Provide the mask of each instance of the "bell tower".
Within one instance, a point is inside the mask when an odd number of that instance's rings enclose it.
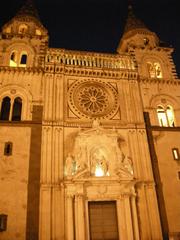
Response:
[[[0,212],[7,216],[7,228],[0,232],[0,239],[12,239],[16,238],[23,239],[38,239],[39,223],[40,168],[41,150],[41,137],[42,133],[41,129],[43,106],[43,86],[42,81],[46,51],[48,46],[48,32],[42,24],[37,11],[32,0],[27,0],[15,16],[11,19],[2,27],[0,43],[0,160],[0,190],[2,193],[0,200]]]
[[[36,9],[32,0],[27,0],[25,3],[13,18],[2,27],[0,47],[0,61],[1,65],[5,66],[16,67],[25,67],[38,68],[43,66],[44,57],[43,57],[46,51],[48,43],[48,33],[40,21],[38,13]]]
[[[136,17],[134,13],[132,5],[128,5],[128,14],[123,34],[118,46],[117,51],[118,53],[122,53],[126,52],[132,55],[137,65],[140,78],[144,77],[156,78],[160,79],[165,77],[166,78],[170,78],[177,79],[177,75],[173,61],[172,56],[173,48],[169,46],[165,43],[160,40],[156,33],[153,32],[147,28],[143,21]],[[164,69],[164,63],[168,65],[168,68]]]

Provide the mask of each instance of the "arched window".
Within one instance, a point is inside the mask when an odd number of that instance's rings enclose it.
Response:
[[[20,121],[21,119],[22,104],[22,99],[20,97],[16,97],[18,98],[15,98],[13,106],[12,115],[12,121]]]
[[[9,120],[10,111],[11,103],[11,99],[8,97],[4,97],[2,102],[0,116],[0,120]]]
[[[9,65],[12,67],[17,67],[17,53],[18,52],[14,51],[11,53]]]
[[[18,51],[13,51],[10,56],[10,59],[9,66],[14,67],[26,67],[27,65],[28,56],[26,51],[22,51],[21,53],[16,52]]]
[[[162,70],[160,64],[157,62],[147,62],[147,66],[150,78],[160,78],[164,77],[162,75]]]
[[[164,107],[159,105],[157,109],[157,113],[160,127],[161,126],[168,127],[168,126],[173,127],[174,125],[174,112],[172,107],[168,105],[165,109]]]
[[[26,67],[27,61],[27,52],[26,54],[25,52],[21,54],[20,65],[22,67]]]
[[[21,24],[19,27],[19,31],[17,31],[21,34],[26,33],[28,29],[28,26],[25,24]]]

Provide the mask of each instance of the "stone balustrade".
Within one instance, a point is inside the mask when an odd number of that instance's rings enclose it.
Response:
[[[96,68],[117,69],[124,69],[135,70],[135,64],[132,58],[129,56],[125,54],[121,55],[117,54],[106,54],[100,53],[80,52],[72,51],[61,49],[54,49],[50,48],[47,52],[45,60],[45,64],[53,63],[54,64],[66,65],[82,67]]]

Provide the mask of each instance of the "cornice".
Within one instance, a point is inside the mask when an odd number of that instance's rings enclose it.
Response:
[[[1,119],[0,124],[1,126],[12,127],[30,127],[35,126],[37,125],[42,126],[42,122],[40,121],[29,121],[31,120],[23,121],[2,121]]]
[[[161,84],[169,84],[176,85],[180,85],[180,79],[175,79],[163,78],[159,79],[161,78],[154,78],[140,77],[138,80],[139,82],[144,83],[151,83],[149,84],[153,83],[152,84],[156,83]]]
[[[27,68],[23,67],[16,67],[4,66],[0,66],[0,72],[3,73],[3,72],[6,73],[30,73],[28,74],[33,73],[43,73],[44,71],[45,70],[41,67],[25,67]]]
[[[93,52],[85,51],[75,50],[71,50],[59,48],[48,48],[47,50],[47,54],[56,54],[73,55],[83,56],[96,57],[105,57],[112,58],[116,59],[122,57],[129,57],[131,56],[127,53],[117,54],[119,53],[109,53]]]
[[[76,122],[72,120],[68,122],[69,121],[57,120],[56,121],[50,120],[43,120],[42,125],[45,127],[55,127],[62,128],[67,127],[65,128],[71,127],[79,129],[80,132],[81,130],[81,128],[92,128],[92,122],[94,121],[85,121],[81,119],[78,119],[78,122]],[[138,123],[140,124],[134,123],[127,123],[118,121],[114,122],[113,120],[103,120],[105,121],[101,121],[101,126],[108,129],[113,127],[114,130],[122,129],[126,129],[130,131],[140,130],[144,131],[145,130],[145,126],[144,123]]]
[[[11,40],[12,38],[13,42],[16,37],[18,40],[21,39],[29,40],[30,39],[37,39],[43,41],[43,40],[47,40],[48,38],[48,36],[46,35],[38,35],[26,33],[21,34],[17,33],[4,33],[3,31],[2,35],[2,39],[0,40]]]
[[[160,52],[165,52],[171,54],[173,52],[173,48],[169,47],[167,47],[157,46],[153,48],[154,47],[143,46],[145,47],[135,47],[130,49],[134,51],[138,50],[138,51],[140,50],[147,53],[153,53],[151,52],[155,53]]]

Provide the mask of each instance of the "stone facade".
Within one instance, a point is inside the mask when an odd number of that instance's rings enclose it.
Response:
[[[48,33],[39,20],[37,12],[34,8],[32,1],[27,1],[14,18],[2,27],[0,43],[0,193],[0,239],[5,240],[19,239],[36,240],[90,240],[112,239],[141,240],[180,239],[180,193],[179,189],[180,173],[180,84],[171,55],[173,51],[171,47],[163,45],[155,33],[151,32],[140,20],[135,17],[130,6],[124,33],[116,53],[108,54],[48,48]],[[107,218],[111,219],[106,227],[103,227],[103,219],[98,220],[98,215],[106,216],[108,209],[111,209]],[[7,215],[7,226],[3,228],[5,224],[2,214]],[[98,223],[92,228],[92,217]],[[111,205],[115,207],[115,215],[112,209]],[[97,215],[92,215],[91,211]]]

